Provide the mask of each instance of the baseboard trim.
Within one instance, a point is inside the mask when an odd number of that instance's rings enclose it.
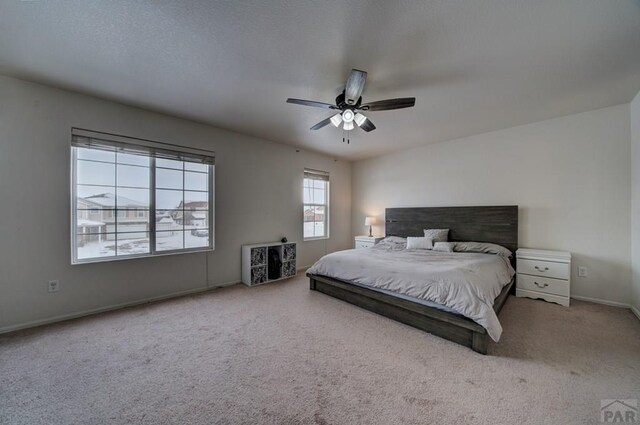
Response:
[[[213,286],[209,286],[171,293],[159,296],[146,298],[134,301],[116,304],[108,306],[46,318],[15,325],[11,325],[0,328],[0,334],[46,325],[78,318],[144,304],[195,294],[200,293],[241,283],[237,281],[232,281]],[[640,320],[640,310],[628,304],[596,298],[572,295],[571,298],[573,299],[623,308],[629,308],[636,317]],[[298,267],[296,271],[302,271],[311,267],[311,264],[306,266]]]
[[[612,301],[596,298],[587,297],[583,296],[571,295],[571,298],[574,299],[581,301],[585,301],[590,302],[606,305],[623,308],[632,308],[629,304]]]
[[[148,298],[91,309],[32,321],[15,325],[11,325],[0,328],[0,334],[12,332],[24,329],[36,327],[55,323],[78,318],[106,312],[113,311],[125,308],[155,302],[195,294],[208,291],[233,285],[241,282],[232,281],[213,286],[201,287]]]
[[[640,310],[637,308],[633,306],[630,306],[630,308],[633,314],[640,320]]]

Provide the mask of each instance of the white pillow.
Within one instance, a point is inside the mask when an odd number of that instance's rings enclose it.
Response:
[[[407,249],[422,249],[431,250],[433,247],[433,243],[432,239],[425,237],[407,237]]]

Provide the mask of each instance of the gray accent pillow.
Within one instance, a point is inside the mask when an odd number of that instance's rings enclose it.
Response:
[[[439,242],[447,242],[448,240],[449,229],[423,229],[424,233],[424,236],[431,239],[434,243]]]
[[[454,248],[454,252],[469,252],[482,253],[493,254],[509,258],[512,254],[511,251],[499,245],[491,243],[473,242],[456,242]]]
[[[454,252],[455,244],[455,242],[435,242],[432,251],[447,252]]]

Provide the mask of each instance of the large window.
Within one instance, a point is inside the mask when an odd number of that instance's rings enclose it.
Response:
[[[315,170],[304,169],[303,192],[303,223],[304,221],[303,236],[304,240],[320,239],[329,237],[329,173]]]
[[[72,145],[72,263],[80,263],[213,249],[213,196],[214,160],[212,152],[183,148],[178,146],[73,129]]]

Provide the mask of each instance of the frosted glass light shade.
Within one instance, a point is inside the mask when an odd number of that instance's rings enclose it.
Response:
[[[330,120],[332,125],[333,125],[338,128],[342,121],[342,115],[339,113],[333,116],[332,116]]]
[[[360,113],[356,113],[354,119],[355,122],[360,128],[362,125],[367,119],[364,115]]]
[[[346,122],[345,120],[343,127],[343,129],[348,131],[354,129],[354,125],[353,122]]]

